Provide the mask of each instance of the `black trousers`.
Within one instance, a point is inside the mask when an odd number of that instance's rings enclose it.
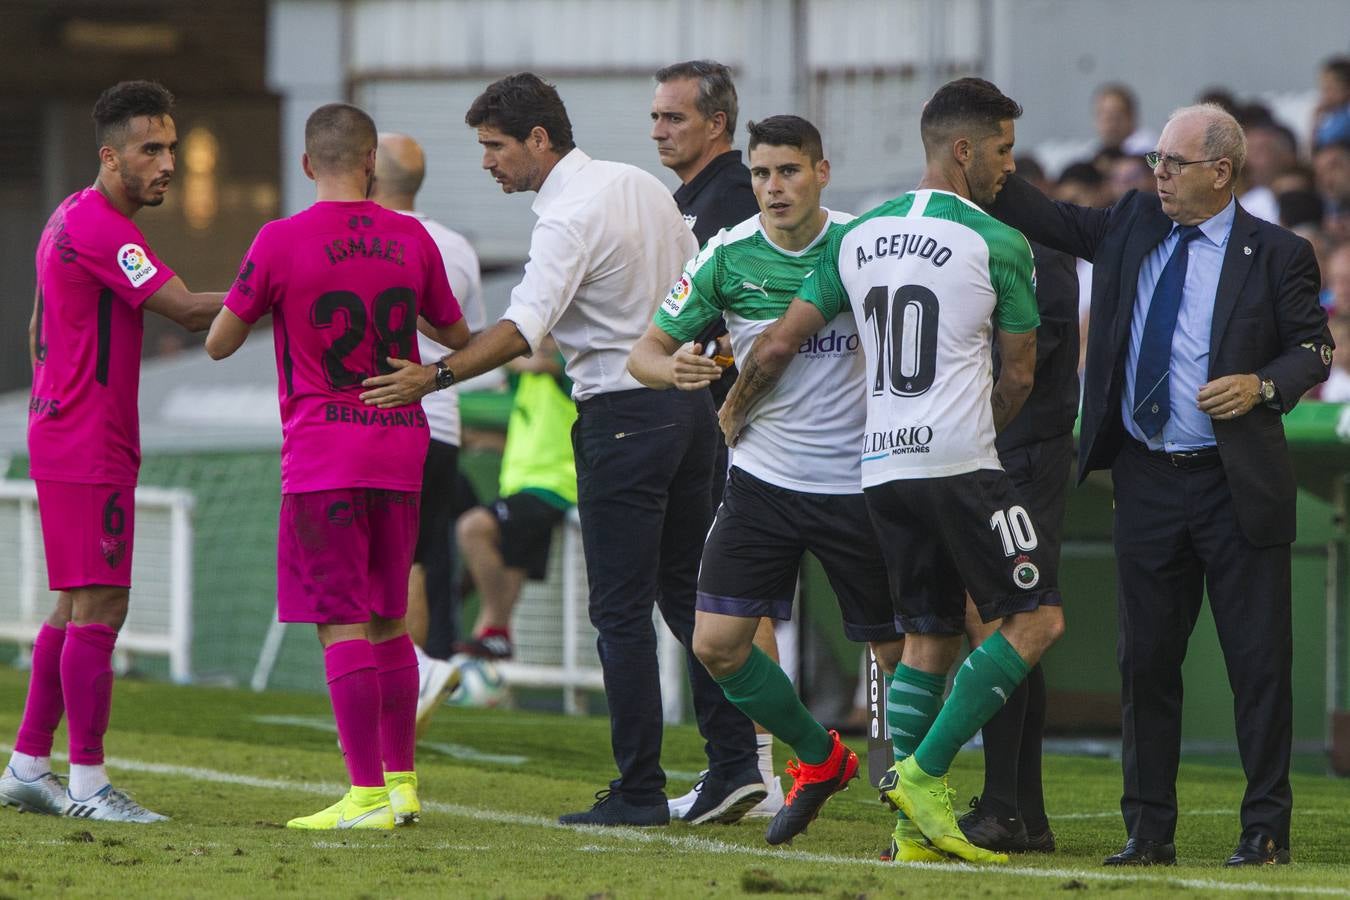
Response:
[[[428,622],[425,651],[434,658],[445,659],[449,657],[458,638],[458,617],[461,599],[456,583],[456,545],[453,526],[464,508],[459,485],[458,459],[459,447],[432,439],[424,465],[418,539],[413,560],[424,567]]]
[[[659,761],[663,729],[660,686],[652,612],[655,603],[669,627],[685,646],[695,711],[712,772],[730,774],[757,765],[753,723],[733,706],[691,651],[698,567],[704,541],[712,519],[711,493],[717,426],[709,392],[636,390],[609,393],[579,402],[573,439],[578,479],[578,504],[589,583],[589,615],[599,634],[597,641],[610,715],[612,747],[619,774],[610,787],[637,805],[664,802],[665,775]]]
[[[1177,818],[1176,779],[1179,761],[1183,689],[1181,667],[1206,589],[1233,693],[1237,739],[1247,784],[1240,814],[1244,837],[1261,831],[1288,847],[1292,798],[1288,777],[1292,738],[1291,546],[1255,547],[1240,532],[1225,471],[1216,456],[1200,467],[1180,468],[1151,454],[1138,442],[1128,441],[1113,465],[1115,504],[1114,526],[1119,588],[1119,664],[1122,681],[1124,791],[1120,805],[1130,837],[1172,842]]]

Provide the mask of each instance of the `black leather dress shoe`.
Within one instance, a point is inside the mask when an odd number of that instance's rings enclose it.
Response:
[[[1258,833],[1242,839],[1234,852],[1223,865],[1231,867],[1254,865],[1265,865],[1288,864],[1291,860],[1289,848],[1279,846],[1275,839],[1268,835]]]
[[[1102,865],[1111,866],[1130,866],[1175,865],[1176,861],[1175,844],[1134,838],[1130,838],[1122,850],[1104,860]]]

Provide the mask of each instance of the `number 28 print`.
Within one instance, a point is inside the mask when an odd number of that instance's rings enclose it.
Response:
[[[310,310],[310,323],[317,329],[335,328],[340,317],[345,319],[345,327],[331,343],[322,358],[324,373],[331,389],[340,390],[358,385],[371,374],[387,374],[393,370],[385,358],[407,359],[411,356],[417,329],[416,293],[409,287],[393,287],[380,292],[375,298],[368,316],[366,305],[358,295],[349,291],[330,291],[317,298]],[[373,326],[375,338],[370,368],[348,368],[349,359],[362,347],[368,328]],[[360,360],[350,360],[359,366]]]

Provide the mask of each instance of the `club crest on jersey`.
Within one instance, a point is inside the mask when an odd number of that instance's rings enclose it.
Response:
[[[676,282],[662,304],[662,308],[670,317],[678,317],[691,292],[691,286],[687,274],[683,276]]]
[[[1024,554],[1018,556],[1015,562],[1012,575],[1014,582],[1019,589],[1028,590],[1033,588],[1039,583],[1040,575],[1038,567],[1031,561],[1029,557]]]
[[[133,287],[139,287],[157,273],[157,268],[151,261],[142,247],[133,243],[128,243],[121,246],[117,253],[117,262]]]
[[[100,545],[100,549],[103,556],[110,568],[116,569],[120,564],[125,556],[126,550],[126,544],[125,540],[109,537],[102,537]]]

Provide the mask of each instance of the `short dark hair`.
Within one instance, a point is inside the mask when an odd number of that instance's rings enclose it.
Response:
[[[1286,228],[1293,228],[1304,225],[1320,226],[1324,216],[1325,208],[1322,198],[1316,191],[1295,190],[1280,194],[1277,198],[1279,224]]]
[[[132,119],[143,116],[157,118],[170,114],[174,104],[174,97],[166,88],[157,82],[145,80],[122,81],[104,91],[93,106],[92,117],[95,124],[95,139],[98,147],[115,145],[124,139],[127,127]]]
[[[926,151],[931,154],[944,144],[958,136],[980,139],[998,132],[1002,122],[1019,118],[1023,111],[1020,105],[1005,95],[991,82],[977,77],[966,77],[949,82],[941,87],[928,102],[921,115],[921,135]]]
[[[339,173],[361,168],[370,151],[376,147],[378,138],[374,120],[363,110],[347,103],[331,103],[317,108],[307,119],[305,129],[305,151],[314,172]]]
[[[1322,63],[1322,70],[1334,76],[1345,85],[1350,86],[1350,56],[1338,55],[1329,58]]]
[[[1313,153],[1314,158],[1326,151],[1331,150],[1350,154],[1350,137],[1344,137],[1333,140],[1322,142],[1315,149]]]
[[[1018,174],[1028,181],[1045,181],[1047,177],[1044,167],[1036,156],[1028,154],[1019,154],[1014,157],[1014,161]]]
[[[1061,185],[1068,183],[1082,184],[1091,187],[1100,187],[1105,181],[1105,177],[1099,168],[1092,161],[1077,161],[1067,166],[1060,174],[1057,183]]]
[[[1220,107],[1236,117],[1240,107],[1237,99],[1231,91],[1221,86],[1210,86],[1199,93],[1195,101],[1196,105],[1212,104]]]
[[[490,84],[473,102],[465,116],[466,125],[475,128],[486,125],[495,128],[519,141],[525,141],[534,127],[542,127],[548,134],[554,151],[564,155],[575,147],[571,124],[563,102],[554,85],[529,72],[522,72],[504,77]]]
[[[729,67],[716,61],[704,59],[676,63],[659,69],[655,75],[655,80],[662,84],[675,79],[693,79],[698,81],[698,91],[695,106],[704,119],[711,119],[718,111],[726,115],[726,134],[729,140],[734,138],[738,115],[738,97]]]
[[[779,146],[790,146],[798,149],[814,163],[821,161],[824,157],[822,140],[818,130],[810,121],[795,115],[777,115],[758,121],[751,121],[746,124],[749,137],[748,151],[752,151],[760,145]]]
[[[1225,110],[1231,114],[1245,130],[1251,128],[1273,123],[1274,119],[1273,114],[1269,107],[1258,101],[1252,101],[1237,104],[1235,108],[1229,108]]]
[[[1298,139],[1293,130],[1279,121],[1272,118],[1270,120],[1248,124],[1244,124],[1244,130],[1250,133],[1257,130],[1269,132],[1276,135],[1291,154],[1297,155],[1298,147]]]
[[[1123,102],[1127,111],[1132,117],[1137,115],[1137,101],[1134,93],[1128,85],[1120,82],[1108,82],[1100,85],[1094,90],[1094,99],[1099,99],[1104,96],[1110,95],[1115,96]]]

